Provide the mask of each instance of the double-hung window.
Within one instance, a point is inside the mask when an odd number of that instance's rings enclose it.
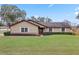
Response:
[[[21,32],[28,32],[28,28],[21,28]]]

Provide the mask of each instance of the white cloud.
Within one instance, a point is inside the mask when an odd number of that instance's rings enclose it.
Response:
[[[54,4],[51,4],[47,7],[51,8],[50,7],[54,6]]]
[[[79,13],[79,7],[75,8],[75,15],[78,15]]]
[[[36,18],[40,17],[38,15],[34,15],[35,19]]]
[[[78,15],[79,14],[78,10],[76,13],[75,11],[75,15]]]

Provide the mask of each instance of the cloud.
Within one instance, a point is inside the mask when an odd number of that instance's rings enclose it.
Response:
[[[38,15],[34,15],[35,19],[36,18],[40,17]]]
[[[54,6],[54,4],[51,4],[47,7],[51,8],[50,7]]]
[[[75,15],[78,15],[79,13],[79,7],[75,8]]]
[[[76,13],[75,11],[75,15],[78,15],[79,14],[78,10]]]

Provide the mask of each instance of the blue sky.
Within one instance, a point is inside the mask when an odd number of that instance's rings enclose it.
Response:
[[[79,20],[75,19],[76,16],[79,11],[79,4],[14,4],[17,6],[21,9],[25,10],[27,14],[27,17],[36,16],[36,17],[40,16],[49,17],[54,21],[63,21],[65,19],[71,21],[72,23],[76,23],[79,24]]]

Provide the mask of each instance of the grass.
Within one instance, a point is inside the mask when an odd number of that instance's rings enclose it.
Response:
[[[61,54],[70,55],[79,55],[79,36],[69,35],[50,35],[41,37],[37,36],[10,36],[0,37],[0,54],[3,55],[8,54],[6,55],[10,55],[17,54],[15,55],[20,54],[26,55],[24,54],[28,55],[26,54],[31,55],[51,55],[49,54],[56,55],[63,55]]]

